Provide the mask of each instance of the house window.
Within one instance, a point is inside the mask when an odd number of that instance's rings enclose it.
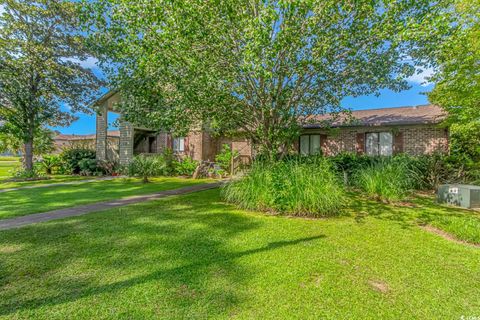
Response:
[[[320,135],[316,134],[315,135],[311,134],[313,135],[304,135],[300,136],[300,154],[303,155],[312,155],[321,153],[320,140]]]
[[[377,132],[373,133],[367,133],[365,141],[366,145],[366,151],[367,155],[371,155],[374,156],[378,155],[387,156],[391,156],[393,151],[393,136],[391,132]]]
[[[185,138],[183,137],[173,138],[173,151],[176,152],[184,152],[185,150]]]

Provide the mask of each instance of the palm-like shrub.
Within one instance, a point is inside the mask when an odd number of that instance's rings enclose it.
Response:
[[[45,171],[46,174],[51,175],[54,169],[60,165],[61,164],[61,160],[59,156],[55,155],[45,155],[40,163],[41,168]]]
[[[373,198],[389,202],[402,200],[405,197],[418,185],[415,174],[411,169],[408,162],[404,161],[398,161],[386,160],[364,167],[356,172],[354,178],[354,185],[363,191],[364,193]]]
[[[129,176],[142,178],[143,183],[149,183],[149,177],[159,176],[164,174],[166,164],[163,158],[159,156],[151,156],[139,155],[134,157],[127,167],[127,173]]]
[[[346,202],[346,198],[344,189],[334,172],[329,162],[324,159],[318,158],[313,161],[305,162],[297,160],[273,163],[254,163],[250,171],[243,177],[226,185],[222,190],[222,195],[226,200],[246,209],[270,211],[296,215],[311,216],[329,216],[338,214]]]

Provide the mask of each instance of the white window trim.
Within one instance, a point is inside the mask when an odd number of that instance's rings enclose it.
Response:
[[[379,132],[366,132],[365,135],[365,152],[367,155],[374,156],[392,156],[393,154],[394,144],[394,140],[393,133],[389,131],[383,131]],[[375,142],[376,146],[376,152],[372,152],[368,143],[369,141],[368,136],[375,134],[377,137]],[[381,138],[382,134],[388,134],[390,137],[390,145],[388,146],[382,146],[381,142],[382,144]],[[383,150],[387,150],[387,154],[383,154],[386,152]]]
[[[173,152],[178,153],[184,152],[185,150],[185,137],[175,137],[177,138],[173,138],[173,144],[172,146]]]

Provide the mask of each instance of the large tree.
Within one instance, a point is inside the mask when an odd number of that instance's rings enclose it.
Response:
[[[450,122],[454,124],[454,129],[462,131],[463,136],[467,132],[473,132],[472,128],[480,128],[480,2],[469,0],[456,0],[453,12],[457,26],[454,31],[435,51],[435,56],[438,67],[431,80],[436,83],[434,89],[429,94],[430,101],[443,107],[449,112]]]
[[[443,35],[442,26],[447,25],[446,19],[439,19],[446,5],[441,0],[435,2],[424,0],[409,1],[377,0],[342,1],[334,0],[276,0],[229,0],[215,1],[193,0],[97,0],[86,2],[86,16],[91,28],[92,43],[96,44],[115,88],[121,91],[123,100],[120,106],[127,119],[148,125],[180,131],[199,123],[206,124],[214,129],[241,131],[259,146],[260,152],[273,156],[279,151],[285,154],[298,134],[302,124],[311,120],[310,116],[340,110],[343,97],[376,94],[384,87],[396,91],[408,88],[406,78],[414,73],[416,66],[424,62],[419,55],[424,52],[419,47],[427,38],[434,41]]]
[[[31,170],[33,165],[34,138],[44,125],[68,125],[74,118],[74,112],[82,110],[87,111],[86,106],[98,87],[98,80],[91,71],[82,67],[79,62],[89,57],[89,53],[79,29],[79,2],[58,0],[0,0],[4,11],[0,16],[0,121],[4,121],[7,125],[0,127],[4,134],[15,136],[24,142],[24,163],[26,170]]]

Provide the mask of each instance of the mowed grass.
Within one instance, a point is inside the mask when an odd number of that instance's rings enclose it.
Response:
[[[424,231],[415,225],[389,218],[388,207],[379,206],[371,215],[368,211],[362,219],[355,215],[324,219],[287,218],[243,211],[221,202],[218,189],[188,195],[173,197],[68,219],[33,225],[18,229],[0,232],[0,318],[33,319],[282,319],[459,319],[463,316],[480,315],[480,250],[448,241],[436,235]]]
[[[35,213],[45,212],[57,209],[114,199],[135,195],[146,194],[166,190],[179,188],[200,183],[211,182],[211,180],[200,180],[177,178],[153,178],[151,183],[143,184],[140,179],[128,178],[120,178],[115,180],[90,182],[76,185],[61,186],[57,186],[9,191],[4,193],[0,193],[0,219],[10,218]]]
[[[68,182],[86,180],[93,180],[99,177],[91,176],[67,175],[49,175],[49,179],[30,181],[12,181],[8,178],[2,179],[0,177],[0,190],[5,189],[26,187],[27,186],[34,186],[47,185],[51,184]]]
[[[0,179],[9,177],[12,175],[12,171],[16,168],[20,166],[20,162],[16,161],[0,161]]]

